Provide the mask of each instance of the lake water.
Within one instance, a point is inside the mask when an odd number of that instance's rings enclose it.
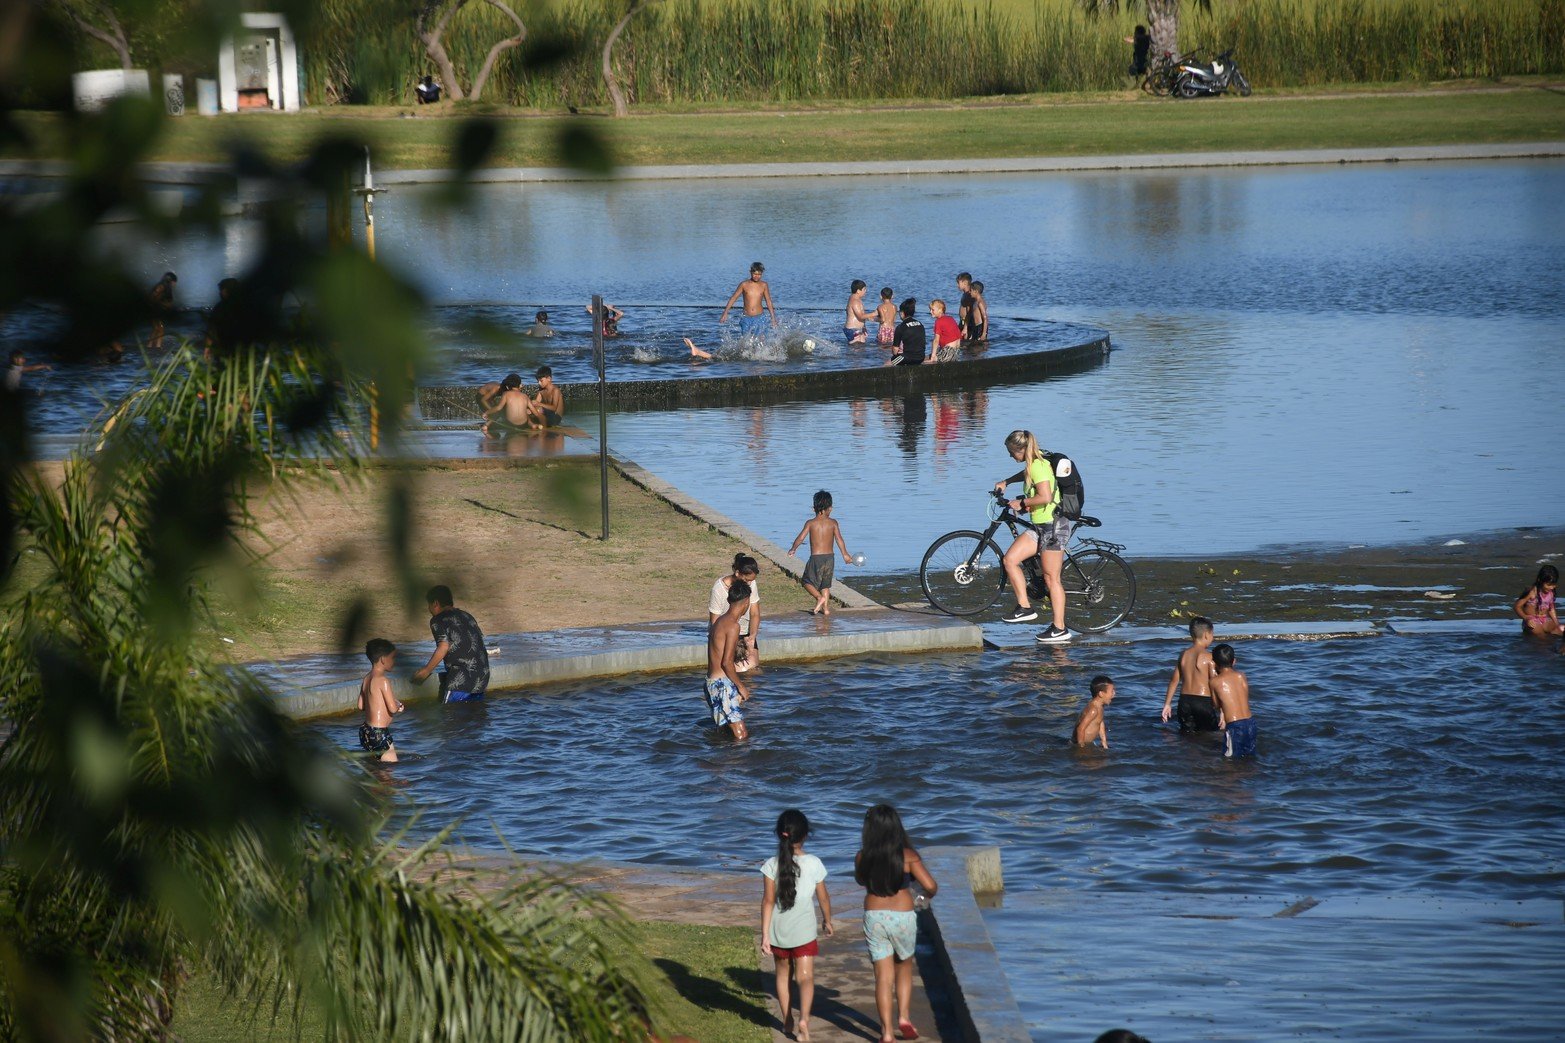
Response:
[[[1117,350],[1108,365],[1077,375],[969,394],[617,415],[610,423],[611,446],[769,537],[791,538],[818,487],[831,489],[850,537],[877,571],[913,570],[934,535],[978,521],[984,485],[1012,469],[1000,443],[1011,428],[1028,427],[1081,463],[1091,509],[1134,554],[1204,554],[1303,544],[1392,544],[1521,525],[1555,524],[1565,513],[1565,484],[1557,481],[1558,393],[1551,387],[1565,344],[1565,164],[1546,160],[1259,170],[485,186],[464,218],[433,215],[428,189],[399,188],[376,203],[380,255],[422,283],[451,346],[428,381],[498,375],[538,360],[525,344],[491,348],[474,332],[485,317],[514,332],[536,306],[552,305],[569,337],[548,350],[585,357],[585,300],[595,290],[626,309],[626,345],[653,358],[612,367],[616,378],[681,367],[679,334],[716,344],[715,312],[755,258],[765,261],[778,306],[791,326],[828,329],[853,277],[920,299],[955,296],[953,273],[968,268],[984,281],[1000,341],[1021,335],[1008,317],[1076,322],[1111,330]],[[149,273],[177,267],[186,304],[205,304],[218,278],[246,264],[252,243],[241,221],[219,242],[130,240],[111,228],[105,239]]]

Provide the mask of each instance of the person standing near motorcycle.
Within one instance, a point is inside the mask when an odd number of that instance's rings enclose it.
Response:
[[[995,484],[995,492],[1003,492],[1007,485],[1018,482],[1023,483],[1023,495],[1006,503],[1017,514],[1027,513],[1036,530],[1023,528],[1003,557],[1003,567],[1017,600],[1015,609],[1001,619],[1008,623],[1022,623],[1037,619],[1037,611],[1031,606],[1022,562],[1037,553],[1052,612],[1051,626],[1037,637],[1041,644],[1064,644],[1072,639],[1065,625],[1065,593],[1061,577],[1065,548],[1070,538],[1073,524],[1058,512],[1059,494],[1054,470],[1030,431],[1016,429],[1005,438],[1005,445],[1012,458],[1023,465],[1023,470]],[[1070,461],[1062,458],[1061,467],[1070,467]]]
[[[1148,69],[1149,53],[1152,40],[1150,34],[1144,25],[1137,24],[1132,36],[1124,38],[1124,42],[1132,44],[1132,61],[1128,69],[1129,75],[1138,80],[1144,78]]]

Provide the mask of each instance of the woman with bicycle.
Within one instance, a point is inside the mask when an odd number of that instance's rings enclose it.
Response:
[[[1024,495],[1007,502],[1008,508],[1031,521],[1031,527],[1024,527],[1003,557],[1003,568],[1018,602],[1014,610],[1001,619],[1008,623],[1023,623],[1039,618],[1030,602],[1022,563],[1032,555],[1039,554],[1042,573],[1052,609],[1052,625],[1036,638],[1041,644],[1062,644],[1071,641],[1071,634],[1065,626],[1065,593],[1061,577],[1065,549],[1070,539],[1073,524],[1057,511],[1059,497],[1053,467],[1040,450],[1032,433],[1025,430],[1015,430],[1006,437],[1005,444],[1013,459],[1024,465],[1022,471],[994,485],[999,494],[1010,484],[1022,482]],[[1061,460],[1062,467],[1069,467],[1069,460]]]

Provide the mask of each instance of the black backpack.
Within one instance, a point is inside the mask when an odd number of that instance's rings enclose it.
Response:
[[[1074,460],[1064,454],[1055,452],[1045,452],[1041,454],[1048,460],[1054,473],[1059,514],[1074,522],[1082,516],[1085,500],[1084,486],[1079,469]],[[1070,473],[1062,476],[1059,471],[1062,460],[1070,464]]]

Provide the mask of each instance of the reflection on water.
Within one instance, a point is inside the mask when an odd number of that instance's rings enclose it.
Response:
[[[765,855],[767,826],[782,806],[803,806],[816,826],[811,848],[839,869],[852,856],[863,808],[882,799],[900,806],[922,843],[1005,844],[1007,887],[1318,895],[1415,891],[1496,899],[1557,894],[1565,880],[1565,830],[1556,809],[1565,791],[1565,704],[1557,698],[1562,660],[1521,642],[1465,637],[1405,637],[1319,643],[1247,642],[1237,647],[1261,728],[1261,756],[1252,762],[1224,762],[1216,736],[1186,737],[1157,723],[1175,642],[769,666],[747,711],[755,738],[742,747],[717,735],[705,716],[696,674],[632,677],[554,686],[491,700],[477,720],[465,706],[416,705],[397,725],[398,748],[418,757],[395,772],[435,825],[465,815],[465,834],[478,845],[493,845],[490,823],[524,854],[644,860],[694,866],[751,865]],[[1108,753],[1076,751],[1065,742],[1091,677],[1102,671],[1117,680]],[[317,726],[348,746],[355,741],[350,720]],[[1499,691],[1526,721],[1495,709]]]

